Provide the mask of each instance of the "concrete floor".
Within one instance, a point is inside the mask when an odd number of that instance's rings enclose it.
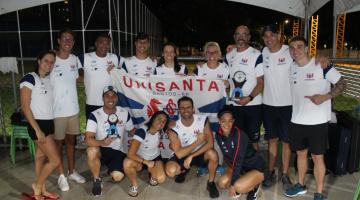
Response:
[[[55,191],[61,194],[61,199],[70,199],[85,200],[89,199],[124,200],[128,199],[135,200],[169,200],[188,200],[192,199],[195,200],[210,199],[206,190],[206,185],[207,177],[196,178],[196,168],[192,169],[188,176],[184,184],[178,184],[169,178],[164,184],[154,187],[147,185],[147,173],[142,172],[140,176],[140,195],[136,198],[128,197],[127,192],[130,185],[129,181],[125,179],[120,183],[113,183],[110,178],[106,175],[106,169],[103,170],[103,180],[104,186],[103,191],[103,195],[99,197],[95,197],[91,195],[91,175],[88,169],[84,150],[77,150],[77,158],[76,163],[79,172],[87,178],[88,182],[83,184],[77,184],[70,181],[70,191],[66,192],[61,192],[57,188],[57,176],[54,172],[48,180],[47,185],[49,191]],[[12,165],[9,156],[8,149],[2,148],[0,154],[0,200],[21,199],[21,192],[31,192],[31,183],[35,180],[34,168],[34,164],[27,151],[18,151],[16,165]],[[335,177],[331,175],[326,175],[325,192],[328,200],[352,200],[357,182],[360,178],[360,172],[340,177]],[[282,195],[282,184],[278,183],[270,189],[262,190],[260,199],[267,200],[273,199],[280,200],[289,199]],[[313,199],[313,195],[315,188],[313,176],[308,175],[307,184],[309,189],[307,194],[297,198],[292,198],[295,200],[309,200]],[[227,191],[221,191],[219,199],[233,199],[228,196]],[[296,180],[295,173],[293,169],[291,175],[292,180]],[[246,199],[246,195],[244,195],[239,199]]]

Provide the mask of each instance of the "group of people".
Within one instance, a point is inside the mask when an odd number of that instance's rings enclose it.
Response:
[[[207,187],[211,199],[219,196],[218,188],[228,189],[229,195],[233,197],[248,193],[247,199],[257,199],[260,186],[269,187],[275,182],[275,165],[277,157],[278,141],[282,143],[282,173],[281,177],[285,196],[292,197],[307,193],[305,178],[307,167],[307,157],[309,151],[314,161],[314,172],[316,183],[315,200],[325,199],[323,193],[325,170],[324,157],[327,141],[327,123],[330,119],[331,99],[344,91],[346,84],[338,71],[325,59],[321,59],[319,63],[308,55],[307,41],[301,37],[294,37],[289,42],[289,46],[281,44],[277,26],[271,25],[263,27],[262,36],[266,47],[261,52],[249,45],[251,37],[249,27],[241,25],[236,28],[233,36],[235,44],[230,46],[223,63],[220,46],[215,42],[208,42],[204,47],[205,63],[201,63],[190,73],[186,66],[179,63],[176,57],[176,45],[166,42],[159,62],[149,57],[150,40],[146,33],[138,33],[135,40],[135,56],[124,58],[110,52],[111,38],[107,35],[99,35],[95,42],[96,51],[78,57],[72,54],[75,34],[68,28],[59,31],[58,40],[59,47],[57,51],[44,51],[38,55],[36,69],[23,77],[20,83],[21,104],[23,112],[29,123],[28,132],[37,145],[35,167],[37,180],[32,184],[34,199],[59,199],[59,194],[45,190],[45,181],[55,168],[59,172],[58,185],[63,192],[69,190],[68,179],[80,183],[85,183],[86,179],[75,170],[75,146],[76,136],[80,134],[79,107],[76,86],[78,82],[84,82],[86,97],[86,124],[85,139],[88,165],[93,177],[92,193],[97,196],[102,194],[101,165],[106,165],[109,174],[115,182],[121,181],[126,175],[132,184],[127,194],[135,197],[139,193],[138,189],[137,172],[147,169],[149,173],[149,185],[155,186],[164,182],[166,177],[175,178],[175,183],[183,183],[191,165],[206,166],[209,173]],[[178,100],[179,117],[178,121],[171,121],[166,113],[162,111],[155,112],[145,124],[135,129],[129,111],[118,106],[117,89],[112,85],[110,74],[115,68],[140,77],[155,75],[168,77],[194,75],[200,78],[222,80],[229,91],[228,105],[218,111],[219,129],[212,129],[206,115],[195,113],[194,103],[191,98],[184,96]],[[260,126],[263,122],[265,129],[265,137],[268,141],[268,167],[259,153]],[[292,184],[289,177],[289,165],[292,150],[297,152],[298,183]],[[169,138],[172,155],[162,156],[159,146],[161,138],[165,135]],[[223,157],[226,169],[215,184],[216,172],[219,162],[219,156]],[[66,145],[68,172],[66,177],[62,158],[62,144]],[[129,149],[125,150],[123,141],[125,134],[130,134],[132,138]]]

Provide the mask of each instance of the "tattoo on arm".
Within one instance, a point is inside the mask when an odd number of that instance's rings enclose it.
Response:
[[[331,90],[328,94],[333,98],[341,94],[346,88],[346,79],[345,81],[344,77],[341,77],[338,82],[334,84],[334,85],[331,89]]]

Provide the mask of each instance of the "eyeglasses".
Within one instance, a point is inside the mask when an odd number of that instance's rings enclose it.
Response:
[[[236,32],[235,31],[234,36],[237,36],[246,37],[250,35],[249,33],[242,33]]]

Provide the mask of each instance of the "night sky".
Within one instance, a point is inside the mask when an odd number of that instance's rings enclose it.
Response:
[[[198,48],[202,47],[206,41],[217,41],[224,49],[228,43],[232,43],[232,35],[236,26],[240,24],[244,24],[250,27],[252,34],[252,39],[253,45],[261,41],[259,30],[264,25],[283,21],[288,18],[291,21],[297,18],[282,13],[262,8],[239,3],[219,0],[142,0],[163,23],[163,28],[164,36],[179,46],[194,46]],[[333,4],[331,0],[315,14],[319,14],[318,48],[322,48],[326,44],[328,48],[332,46],[332,16]],[[360,47],[360,39],[357,35],[360,30],[358,25],[360,21],[360,12],[347,14],[346,32],[345,39],[352,48]],[[285,34],[292,35],[292,25],[289,24],[285,26]]]

